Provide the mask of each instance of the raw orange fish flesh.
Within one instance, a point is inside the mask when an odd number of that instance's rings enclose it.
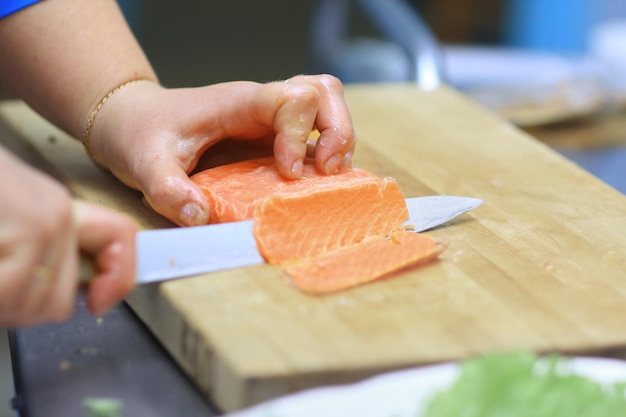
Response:
[[[357,243],[369,236],[386,236],[393,232],[402,228],[402,223],[409,217],[404,197],[396,181],[390,178],[381,179],[371,174],[366,177],[346,178],[330,183],[321,184],[295,192],[277,192],[259,202],[254,211],[254,223],[253,230],[259,250],[269,264],[280,264],[313,256],[347,245]]]
[[[344,167],[334,176],[319,175],[311,161],[306,161],[303,168],[302,179],[297,181],[286,179],[279,173],[273,157],[263,157],[219,166],[198,172],[190,178],[199,185],[211,205],[211,214],[209,223],[221,223],[252,219],[256,202],[278,191],[291,192],[310,189],[326,184],[331,185],[352,179],[362,177],[369,178],[373,175],[361,169],[352,169]]]
[[[253,232],[260,252],[268,263],[282,265],[298,287],[305,291],[319,293],[335,291],[368,282],[389,274],[393,271],[435,259],[445,247],[428,235],[405,231],[402,225],[408,216],[404,195],[394,178],[380,178],[364,170],[345,168],[335,175],[328,176],[319,174],[310,162],[305,164],[303,178],[295,181],[283,178],[277,170],[274,159],[270,157],[244,161],[212,168],[195,174],[192,178],[201,188],[211,203],[212,212],[210,223],[216,223],[254,219]]]
[[[428,262],[438,257],[446,246],[437,242],[427,235],[406,231],[399,231],[386,238],[382,236],[371,236],[356,244],[341,247],[335,250],[322,253],[316,256],[300,260],[286,265],[285,270],[298,288],[306,292],[320,294],[334,292],[366,283],[380,278],[405,268]]]

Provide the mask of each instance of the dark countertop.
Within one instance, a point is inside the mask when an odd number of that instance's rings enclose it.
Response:
[[[121,417],[168,416],[187,417],[220,415],[216,410],[195,387],[127,305],[121,304],[99,320],[87,312],[85,299],[81,296],[77,300],[74,317],[68,322],[14,330],[9,333],[16,393],[14,404],[21,417],[86,417],[87,413],[82,404],[84,399],[90,397],[119,399],[122,403]]]

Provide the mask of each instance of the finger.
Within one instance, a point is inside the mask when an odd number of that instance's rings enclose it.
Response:
[[[313,159],[315,155],[315,149],[318,137],[309,137],[306,142],[306,157],[309,158]]]
[[[40,317],[44,317],[46,321],[52,321],[59,322],[68,319],[72,314],[77,288],[76,280],[78,251],[76,242],[72,239],[72,243],[67,245],[66,250],[62,257],[62,261],[56,271],[52,273],[52,277],[48,279],[39,272],[35,271],[35,278],[31,287],[35,293],[37,287],[44,289],[39,293],[45,293],[44,300],[41,304],[37,313]]]
[[[197,184],[190,180],[186,172],[175,162],[162,161],[159,165],[148,169],[140,178],[140,187],[144,192],[145,199],[154,210],[181,226],[192,226],[208,224],[210,217],[210,204]]]
[[[64,229],[69,232],[58,235],[33,272],[33,278],[31,286],[32,292],[31,299],[36,300],[37,293],[44,298],[38,301],[38,307],[34,312],[34,316],[45,317],[46,321],[63,321],[71,316],[77,287],[76,282],[76,275],[78,255],[78,245],[76,233],[72,223],[68,223]]]
[[[72,279],[68,280],[67,277],[72,277],[72,268],[65,270],[71,259],[64,259],[60,268],[50,267],[34,258],[26,260],[19,265],[9,265],[5,264],[0,274],[12,278],[0,286],[1,294],[11,294],[11,297],[0,297],[0,324],[15,327],[28,326],[48,322],[66,320],[71,314],[76,284]]]
[[[302,176],[303,163],[307,150],[307,140],[316,120],[320,98],[319,91],[314,87],[306,83],[287,82],[285,83],[274,83],[266,85],[267,102],[276,101],[275,97],[281,97],[280,104],[274,113],[274,130],[276,135],[274,142],[274,153],[279,171],[287,178],[297,179]],[[282,90],[277,93],[276,89]]]
[[[58,229],[47,230],[45,225],[40,228],[42,243],[37,246],[31,246],[36,250],[17,250],[8,257],[2,264],[1,276],[9,278],[0,281],[0,294],[11,294],[11,297],[0,297],[0,322],[13,326],[25,326],[67,319],[71,314],[76,285],[73,279],[75,272],[76,250],[75,236],[72,231],[71,217],[68,213],[68,225],[60,224]],[[57,231],[63,230],[64,234]]]
[[[137,226],[133,220],[128,217],[87,203],[76,201],[74,205],[76,226],[81,250],[91,255],[96,265],[96,274],[90,282],[87,294],[88,307],[93,314],[100,315],[107,311],[122,300],[134,288],[136,259],[135,238]]]
[[[315,76],[296,76],[293,80],[297,82],[307,82],[314,86],[319,91],[320,97],[319,108],[316,116],[315,127],[319,130],[320,134],[315,147],[315,162],[318,169],[327,174],[335,173],[340,165],[351,166],[353,153],[355,145],[355,135],[349,110],[344,98],[343,87],[339,79],[329,75],[319,75]]]
[[[56,281],[57,273],[51,268],[37,263],[38,261],[34,258],[22,259],[18,262],[4,262],[1,272],[3,277],[10,277],[0,282],[0,291],[0,325],[11,327],[23,327],[55,320],[52,314],[45,315],[56,311],[50,307],[55,305],[51,295]]]

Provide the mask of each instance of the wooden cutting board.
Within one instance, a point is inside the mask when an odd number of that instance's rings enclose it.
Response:
[[[433,194],[461,195],[482,198],[485,205],[430,233],[451,243],[438,262],[380,282],[325,297],[307,296],[292,288],[277,267],[261,265],[137,288],[127,301],[186,372],[219,407],[228,411],[307,387],[352,381],[386,370],[463,358],[486,352],[516,349],[568,352],[597,352],[626,346],[626,198],[537,141],[448,88],[427,92],[408,85],[349,86],[346,91],[359,141],[354,163],[381,176],[394,176],[408,197]],[[144,206],[138,193],[126,188],[86,158],[80,145],[37,117],[21,103],[6,103],[0,107],[1,137],[28,160],[59,177],[80,197],[131,213],[146,228],[172,226]]]

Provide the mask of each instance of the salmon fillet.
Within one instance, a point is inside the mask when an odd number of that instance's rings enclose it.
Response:
[[[220,166],[201,171],[191,176],[192,181],[199,185],[211,205],[212,210],[209,223],[221,223],[252,219],[256,202],[279,191],[290,192],[306,190],[325,185],[329,185],[355,178],[369,178],[373,175],[361,169],[341,168],[337,174],[329,176],[319,174],[311,161],[306,161],[303,168],[302,179],[297,181],[286,179],[279,173],[273,157],[263,157]]]
[[[408,231],[394,232],[388,239],[382,236],[371,236],[358,243],[341,247],[335,250],[324,252],[316,256],[290,263],[285,266],[285,271],[299,289],[306,292],[320,294],[338,291],[373,281],[405,268],[428,262],[438,257],[446,246],[437,242],[429,236]]]
[[[278,173],[273,156],[238,162],[201,171],[190,178],[201,188],[211,204],[212,211],[209,223],[218,223],[254,219],[253,231],[259,251],[268,263],[283,266],[298,287],[304,291],[316,293],[331,292],[372,281],[400,269],[435,259],[445,247],[429,236],[403,230],[403,223],[409,218],[404,195],[394,178],[381,178],[361,169],[342,168],[336,175],[319,175],[311,161],[305,162],[302,180],[287,180]]]
[[[388,236],[391,232],[401,229],[403,222],[408,219],[408,212],[403,194],[395,180],[388,178],[382,179],[370,174],[366,177],[346,178],[331,184],[326,183],[294,192],[277,192],[258,202],[253,214],[254,222],[253,230],[259,250],[269,264],[279,264],[313,256],[347,245],[359,242],[369,236]]]

